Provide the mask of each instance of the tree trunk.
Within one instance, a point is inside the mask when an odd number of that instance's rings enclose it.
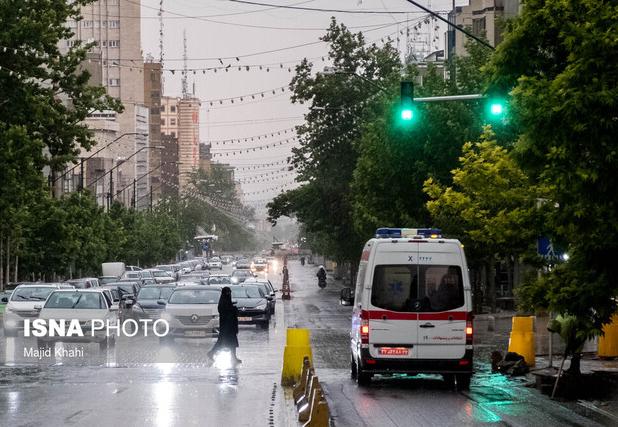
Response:
[[[566,371],[570,374],[575,375],[581,375],[581,353],[577,352],[572,355],[569,369]]]
[[[513,261],[510,255],[509,254],[506,258],[507,276],[507,284],[508,290],[510,295],[513,295]],[[505,296],[507,295],[502,295]]]
[[[14,282],[17,282],[18,280],[18,272],[19,260],[19,256],[17,255],[15,255],[15,259],[14,274]]]
[[[4,290],[5,289],[4,278],[4,271],[3,264],[2,259],[3,261],[4,245],[4,236],[1,232],[0,235],[0,290]]]
[[[496,313],[496,284],[497,278],[495,265],[492,261],[488,262],[486,267],[487,269],[488,289],[487,294],[487,300],[489,304],[491,313]]]
[[[5,272],[6,276],[5,282],[7,285],[10,281],[10,236],[7,237],[6,254],[6,268]]]

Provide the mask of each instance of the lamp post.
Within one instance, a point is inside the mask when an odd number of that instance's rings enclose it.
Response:
[[[136,132],[128,132],[122,134],[104,146],[93,153],[89,156],[85,158],[80,158],[80,164],[79,162],[80,172],[80,180],[79,191],[83,190],[84,186],[84,162],[92,158],[102,151],[110,146],[122,138],[128,135],[135,135],[148,136],[148,133]],[[75,169],[79,165],[76,165],[66,171],[61,175],[52,181],[51,182],[52,187],[56,182],[65,177],[69,173]]]
[[[136,207],[137,201],[141,200],[144,196],[140,197],[140,199],[136,199],[136,184],[142,179],[161,168],[164,164],[176,164],[179,162],[161,162],[159,165],[139,177],[134,179],[133,182],[127,185],[121,189],[116,192],[114,197],[118,197],[121,193],[131,186],[133,186],[132,207]],[[150,190],[151,203],[152,205],[152,186]],[[152,148],[157,148],[156,146]]]
[[[110,208],[113,200],[113,176],[112,172],[125,162],[132,158],[140,152],[146,149],[164,149],[164,146],[144,146],[139,149],[132,154],[121,162],[119,162],[108,171],[106,172],[91,183],[87,186],[89,187],[95,184],[109,173],[110,175],[110,183],[108,195],[108,209]]]

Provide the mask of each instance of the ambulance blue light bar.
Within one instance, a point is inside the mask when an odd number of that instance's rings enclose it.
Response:
[[[441,238],[441,230],[436,228],[420,228],[416,229],[412,228],[377,228],[375,236],[377,238],[410,238],[420,236],[424,238]]]

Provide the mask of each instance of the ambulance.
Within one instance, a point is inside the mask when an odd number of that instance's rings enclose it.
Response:
[[[359,267],[355,291],[349,288],[342,290],[341,303],[345,305],[353,304],[351,339],[351,376],[361,385],[367,385],[374,375],[408,374],[413,375],[422,373],[441,374],[449,386],[462,390],[469,388],[473,367],[473,324],[471,288],[463,246],[458,240],[443,238],[439,229],[379,228],[374,237],[364,247]]]

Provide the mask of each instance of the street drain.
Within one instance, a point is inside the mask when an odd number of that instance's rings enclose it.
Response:
[[[273,384],[273,388],[271,396],[271,401],[269,409],[268,425],[270,426],[274,426],[275,424],[274,417],[274,413],[276,398],[277,388],[277,384],[275,381]]]

